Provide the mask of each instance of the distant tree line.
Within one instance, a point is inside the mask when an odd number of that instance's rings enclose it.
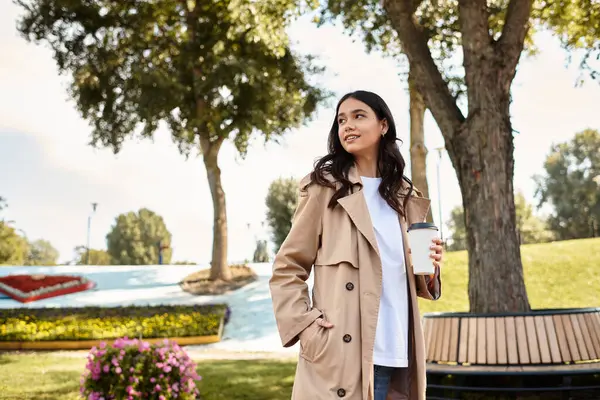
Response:
[[[87,265],[150,265],[159,263],[159,255],[162,251],[162,264],[170,264],[172,256],[171,240],[172,236],[161,216],[150,210],[144,208],[136,212],[130,212],[122,214],[116,217],[115,222],[106,236],[107,250],[89,249],[84,246],[76,246],[74,250],[74,258],[64,264]],[[43,265],[47,266],[58,265],[59,253],[48,240],[40,239],[31,242],[17,229],[12,226],[14,222],[0,219],[0,265]],[[0,197],[0,212],[8,205],[4,199]],[[196,264],[188,261],[180,261],[179,264]]]

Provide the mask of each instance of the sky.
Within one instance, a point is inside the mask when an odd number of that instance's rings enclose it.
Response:
[[[67,94],[68,77],[59,75],[52,54],[46,46],[28,43],[17,34],[15,23],[20,11],[11,1],[0,4],[0,43],[4,57],[0,61],[0,196],[6,198],[9,206],[2,214],[2,218],[14,221],[14,226],[30,240],[47,239],[60,251],[60,263],[72,260],[74,247],[86,244],[88,219],[94,202],[99,205],[91,218],[90,247],[106,249],[106,237],[117,215],[145,207],[161,215],[172,235],[173,261],[209,262],[212,248],[212,201],[202,160],[196,156],[188,159],[180,155],[164,125],[158,130],[153,141],[130,139],[117,156],[108,149],[95,149],[88,145],[91,130],[87,122],[81,118]],[[522,57],[513,86],[511,112],[513,128],[518,132],[515,137],[515,189],[523,191],[528,201],[535,202],[533,175],[542,173],[544,160],[552,144],[570,140],[577,132],[587,128],[600,129],[600,88],[597,82],[589,81],[580,87],[575,84],[580,74],[576,65],[569,65],[557,39],[543,32],[535,39],[540,51],[536,57]],[[289,132],[279,144],[254,140],[245,159],[241,159],[230,142],[223,145],[219,158],[227,205],[229,236],[229,260],[234,262],[252,258],[256,239],[270,238],[265,219],[265,199],[270,182],[281,177],[300,178],[309,173],[316,158],[325,154],[327,136],[334,114],[335,98],[332,103],[321,107],[310,124]],[[393,112],[399,135],[404,141],[400,152],[409,160],[409,123],[407,87],[396,61],[377,54],[367,54],[362,43],[347,36],[340,27],[329,25],[318,28],[306,17],[292,24],[289,31],[295,50],[316,55],[327,68],[319,80],[339,98],[346,92],[359,89],[371,90],[382,96]],[[439,224],[440,202],[443,223],[447,221],[452,208],[462,203],[455,172],[444,151],[440,160],[436,148],[443,146],[443,139],[432,116],[427,112],[425,123],[426,146],[429,150],[427,170],[435,222]],[[438,161],[441,184],[438,188]]]

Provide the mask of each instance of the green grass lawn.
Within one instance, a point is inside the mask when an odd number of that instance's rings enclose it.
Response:
[[[600,307],[600,277],[596,255],[600,254],[600,238],[524,246],[522,250],[525,278],[530,301],[533,308]],[[85,363],[82,359],[58,356],[52,353],[0,353],[0,399],[65,400],[78,399],[79,380]],[[199,361],[198,372],[203,378],[200,385],[203,400],[233,399],[248,400],[288,400],[290,396],[296,362],[271,360],[253,361]],[[436,302],[421,300],[422,312],[439,311],[468,311],[467,278],[467,252],[448,253],[443,272],[443,298]]]
[[[600,239],[594,238],[522,246],[521,253],[524,269],[524,274],[528,296],[532,308],[561,308],[584,307],[600,307],[600,267],[596,256],[600,254]],[[419,299],[421,312],[462,311],[469,311],[468,294],[468,263],[466,251],[447,253],[442,271],[442,298],[435,302]]]
[[[81,358],[61,357],[48,353],[8,353],[0,355],[0,400],[79,400],[79,380],[85,364]],[[197,371],[202,377],[199,386],[203,400],[286,400],[290,398],[295,369],[295,362],[291,361],[263,360],[237,361],[199,361]]]

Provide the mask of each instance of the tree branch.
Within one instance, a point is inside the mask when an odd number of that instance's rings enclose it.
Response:
[[[452,138],[459,126],[465,119],[457,105],[448,87],[434,61],[429,49],[426,37],[415,19],[414,12],[419,3],[412,0],[383,0],[383,6],[389,17],[393,27],[396,31],[402,44],[403,51],[408,57],[410,65],[415,77],[415,84],[423,96],[427,106],[431,111],[444,137],[448,140]]]
[[[225,140],[225,136],[220,136],[211,141],[207,134],[200,133],[199,137],[200,139],[200,143],[203,156],[206,162],[210,164],[214,163],[216,165],[218,154],[221,146]]]
[[[489,15],[486,0],[459,0],[459,17],[462,45],[464,56],[464,66],[468,76],[469,67],[479,68],[481,62],[492,61],[493,50],[489,33]]]
[[[532,4],[532,0],[511,0],[508,6],[506,19],[501,36],[497,44],[496,50],[499,57],[504,60],[504,71],[507,71],[511,76],[511,80],[517,65],[524,46],[524,41],[529,28],[529,22],[531,14]]]

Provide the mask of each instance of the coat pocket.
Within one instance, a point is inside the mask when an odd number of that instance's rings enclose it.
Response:
[[[300,347],[300,356],[310,362],[314,362],[324,353],[329,329],[323,327],[314,322],[303,330],[299,335]]]

